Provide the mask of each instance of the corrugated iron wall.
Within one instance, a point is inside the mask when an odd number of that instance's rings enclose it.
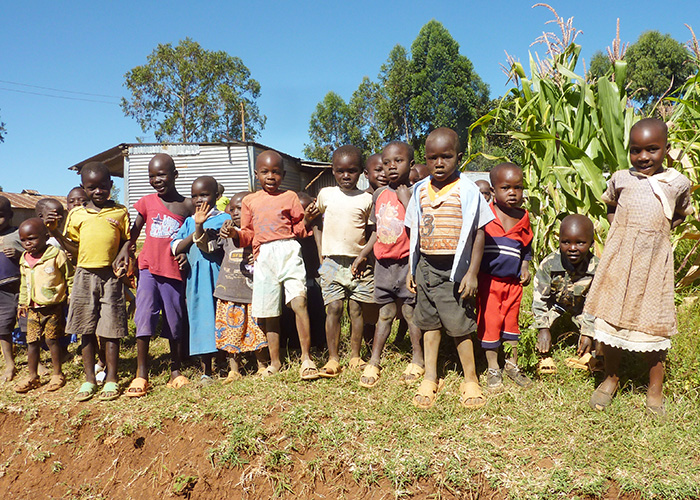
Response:
[[[128,156],[125,160],[126,194],[125,198],[133,221],[136,215],[133,206],[138,199],[154,192],[148,181],[148,163],[155,154],[163,152],[172,156],[179,174],[176,184],[178,191],[185,196],[190,196],[192,182],[199,176],[210,175],[225,187],[225,195],[229,197],[235,193],[249,188],[248,152],[245,145],[213,145],[179,144],[177,145],[138,145],[130,147]]]

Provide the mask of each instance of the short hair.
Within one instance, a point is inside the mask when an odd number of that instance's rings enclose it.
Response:
[[[61,213],[65,212],[65,208],[62,203],[58,200],[54,198],[42,198],[38,200],[35,206],[35,212],[38,214],[43,210],[50,204],[55,204],[55,205],[60,214]]]
[[[336,161],[336,158],[340,159],[341,158],[354,156],[358,160],[361,169],[364,169],[364,159],[362,151],[354,145],[343,145],[338,148],[333,152],[332,157],[332,162]]]
[[[48,234],[48,229],[44,223],[41,219],[37,217],[33,217],[25,220],[20,224],[18,230],[22,230],[23,227],[30,226],[34,226],[37,228],[41,228],[41,234]]]
[[[198,177],[193,181],[192,186],[193,186],[197,183],[203,184],[211,188],[214,193],[216,193],[218,189],[218,183],[213,176],[206,175]]]
[[[560,237],[562,232],[567,229],[571,227],[580,227],[590,234],[591,241],[593,241],[595,236],[595,230],[593,222],[586,216],[581,214],[570,214],[565,217],[561,222],[559,231]]]
[[[384,146],[383,151],[387,149],[388,147],[392,146],[396,146],[403,147],[406,151],[409,163],[414,160],[414,148],[409,144],[405,142],[396,140],[390,142]]]
[[[80,171],[81,179],[83,179],[88,175],[104,175],[107,179],[111,180],[111,175],[109,170],[107,166],[103,163],[94,161],[95,162],[89,162],[82,167]]]
[[[461,145],[459,136],[456,131],[450,128],[446,127],[440,127],[431,131],[427,137],[426,142],[432,137],[439,136],[446,136],[453,140],[455,145],[455,151],[459,153]]]
[[[512,163],[500,163],[492,168],[492,169],[489,173],[490,184],[495,187],[496,183],[496,178],[502,170],[514,170],[518,171],[522,175],[523,172],[521,167],[516,164]]]
[[[630,130],[630,134],[637,129],[644,128],[655,128],[662,131],[668,141],[668,128],[665,122],[656,118],[643,118],[637,122],[632,126]]]
[[[13,212],[10,200],[7,197],[0,195],[0,211],[2,211],[7,210],[10,216],[12,216]]]

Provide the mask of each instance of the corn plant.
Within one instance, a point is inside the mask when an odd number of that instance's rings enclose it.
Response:
[[[470,127],[470,136],[478,131],[483,135],[490,126],[501,120],[510,125],[507,135],[523,145],[523,157],[510,159],[523,166],[525,187],[527,191],[526,207],[532,215],[534,238],[535,259],[539,260],[558,246],[558,229],[560,220],[570,213],[581,213],[591,218],[596,228],[596,247],[599,252],[609,226],[606,217],[606,207],[600,198],[606,187],[606,174],[629,167],[627,150],[629,131],[636,119],[633,106],[629,105],[625,90],[626,62],[616,60],[607,75],[592,83],[576,73],[581,47],[574,42],[577,33],[570,20],[564,22],[551,7],[546,5],[555,15],[563,36],[546,33],[538,40],[546,44],[548,55],[544,60],[530,54],[530,77],[520,63],[509,58],[509,76],[515,83],[496,108],[481,118]],[[470,159],[479,153],[472,154],[470,143]]]

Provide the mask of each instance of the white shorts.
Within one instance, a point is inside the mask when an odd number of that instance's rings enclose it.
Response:
[[[306,273],[301,254],[300,244],[295,239],[284,239],[262,244],[255,262],[253,277],[253,289],[251,309],[252,317],[261,318],[277,317],[281,315],[282,307],[282,287],[284,287],[284,297],[287,303],[296,297],[301,296],[306,297]]]

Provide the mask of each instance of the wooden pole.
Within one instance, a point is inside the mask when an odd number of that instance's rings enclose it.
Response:
[[[241,117],[242,137],[242,141],[246,142],[245,129],[245,114],[244,104],[242,100],[240,103],[241,113]]]

